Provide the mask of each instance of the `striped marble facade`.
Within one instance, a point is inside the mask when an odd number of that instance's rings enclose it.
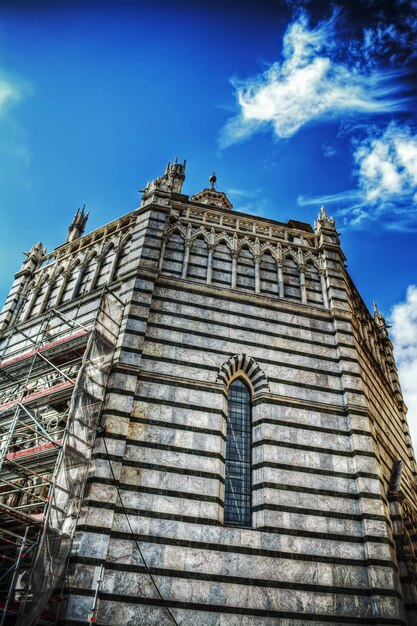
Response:
[[[107,391],[103,429],[97,433],[92,466],[66,578],[61,623],[73,626],[86,622],[99,584],[98,624],[116,626],[129,624],[199,626],[300,626],[308,624],[416,625],[417,592],[415,464],[391,345],[380,313],[369,314],[347,273],[334,222],[322,211],[314,229],[298,222],[281,223],[242,214],[220,206],[193,201],[171,182],[176,173],[170,171],[146,188],[140,209],[43,257],[23,288],[19,275],[5,308],[5,332],[21,316],[17,328],[33,328],[40,323],[49,303],[86,324],[92,321],[100,290],[107,284],[125,301],[125,315]],[[228,385],[240,376],[250,388],[252,407],[252,528],[229,527],[223,523]],[[393,483],[394,468],[402,468],[397,483]],[[105,567],[103,581],[98,583],[101,565]],[[12,334],[7,341],[16,350]]]

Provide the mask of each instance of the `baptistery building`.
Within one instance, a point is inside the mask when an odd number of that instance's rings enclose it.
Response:
[[[140,207],[85,235],[87,212],[77,211],[64,242],[49,253],[40,242],[27,252],[2,310],[0,324],[0,624],[76,626],[90,622],[108,626],[288,626],[358,624],[411,626],[417,624],[417,533],[416,468],[388,326],[376,306],[370,313],[347,271],[334,220],[322,208],[314,225],[289,219],[281,222],[237,212],[212,175],[207,188],[190,196],[184,194],[185,164],[176,161],[143,189]]]

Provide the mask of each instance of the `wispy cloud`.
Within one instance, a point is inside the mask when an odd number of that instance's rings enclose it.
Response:
[[[337,154],[337,150],[335,146],[333,145],[322,144],[323,156],[324,154],[325,158],[332,158]]]
[[[284,0],[286,5],[288,6],[292,9],[299,9],[299,8],[309,4],[312,0]]]
[[[30,153],[25,138],[25,133],[13,112],[13,106],[19,102],[33,90],[30,84],[0,67],[0,134],[1,138],[0,145],[0,159],[10,161],[28,166],[30,163]]]
[[[376,66],[381,58],[388,60],[392,63],[400,63],[417,57],[417,42],[415,35],[417,28],[417,0],[394,0],[393,5],[395,12],[395,22],[391,13],[381,8],[380,0],[377,0],[371,8],[371,12],[375,12],[377,19],[373,24],[363,29],[362,36],[357,39],[352,39],[349,50],[361,66],[365,63],[372,67]]]
[[[234,188],[230,188],[227,190],[227,194],[233,196],[237,198],[251,198],[251,199],[259,197],[261,193],[261,189],[246,190],[244,189]]]
[[[362,192],[358,189],[349,189],[337,193],[331,194],[316,195],[298,196],[297,200],[298,206],[314,207],[317,209],[322,206],[331,208],[332,214],[337,220],[339,227],[347,227],[360,228],[369,223],[369,214],[363,200]]]
[[[377,114],[397,111],[404,106],[404,101],[398,97],[398,79],[400,72],[392,70],[361,71],[346,59],[344,63],[338,60],[339,52],[336,43],[336,24],[338,17],[337,11],[327,20],[321,22],[314,28],[310,28],[307,14],[303,9],[289,26],[283,38],[282,62],[273,63],[263,74],[241,81],[232,79],[240,113],[228,121],[220,136],[220,147],[224,148],[246,139],[257,132],[271,127],[276,137],[280,139],[290,137],[306,124],[324,119],[345,117],[350,114]]]
[[[377,220],[382,227],[388,230],[413,232],[417,230],[417,133],[407,126],[402,126],[391,122],[384,130],[374,128],[368,131],[368,135],[360,140],[354,140],[355,149],[353,154],[354,168],[358,186],[354,189],[345,190],[335,194],[306,196],[298,196],[299,206],[318,206],[323,205],[333,207],[334,216],[341,221],[341,226],[363,227]]]
[[[27,88],[19,81],[8,76],[5,72],[0,69],[0,114],[5,113],[9,108],[13,104],[20,100],[20,99]]]
[[[390,315],[390,320],[392,325],[391,334],[395,350],[395,355],[405,401],[408,407],[408,419],[413,439],[417,443],[417,387],[416,383],[417,379],[417,285],[410,285],[407,291],[406,300],[393,306]]]
[[[266,198],[263,197],[261,189],[249,190],[233,188],[227,190],[227,194],[233,204],[234,210],[245,213],[262,217],[267,216],[270,205]]]
[[[298,206],[310,206],[331,205],[338,204],[343,205],[347,203],[356,203],[362,201],[362,195],[360,191],[352,189],[354,190],[346,190],[335,194],[313,195],[299,195],[297,200]]]
[[[0,78],[0,113],[12,100],[16,100],[18,96],[18,92],[14,86],[4,78]]]

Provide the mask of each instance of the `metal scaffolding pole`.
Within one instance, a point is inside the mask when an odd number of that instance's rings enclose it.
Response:
[[[4,626],[9,611],[9,607],[14,595],[17,579],[22,558],[23,558],[25,550],[27,546],[27,538],[29,529],[26,528],[25,534],[19,550],[17,559],[14,568],[13,576],[11,581],[2,616],[0,626]]]

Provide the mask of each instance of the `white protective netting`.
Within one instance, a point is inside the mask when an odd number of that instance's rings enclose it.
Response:
[[[78,375],[71,400],[64,443],[56,467],[50,504],[25,595],[25,599],[17,624],[21,626],[31,626],[37,623],[52,593],[59,583],[64,573],[80,508],[106,388],[123,311],[121,303],[109,294],[104,294],[96,322],[91,332],[81,368]]]

